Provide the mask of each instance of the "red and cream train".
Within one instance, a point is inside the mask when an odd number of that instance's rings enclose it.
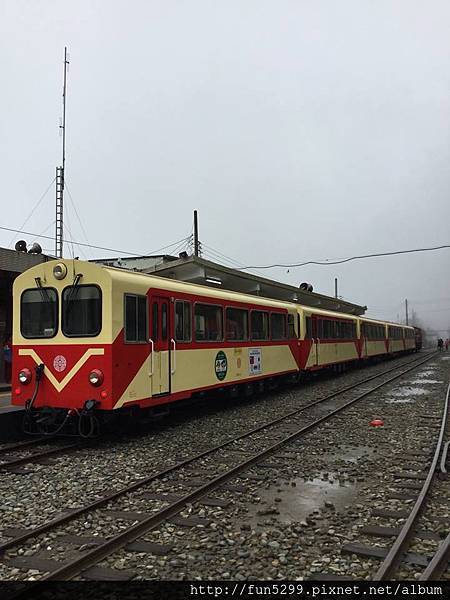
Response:
[[[306,306],[196,285],[76,260],[61,260],[43,263],[28,270],[16,279],[14,287],[13,364],[13,403],[26,407],[25,427],[29,432],[50,433],[64,430],[88,436],[97,432],[99,417],[136,412],[215,390],[243,391],[247,394],[263,388],[266,381],[287,376],[295,380],[304,372],[333,367],[339,369],[355,361],[416,350],[415,329],[411,327],[317,309]]]

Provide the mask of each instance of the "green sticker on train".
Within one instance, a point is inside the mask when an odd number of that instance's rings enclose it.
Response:
[[[219,351],[216,356],[215,361],[215,372],[217,377],[221,382],[225,379],[227,372],[227,359],[225,354],[223,351]]]

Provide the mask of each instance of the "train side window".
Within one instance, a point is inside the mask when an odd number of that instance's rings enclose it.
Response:
[[[186,301],[175,301],[175,337],[176,341],[181,342],[191,342],[191,303]]]
[[[223,315],[222,306],[196,303],[194,308],[195,330],[195,339],[198,341],[220,341],[223,339],[222,326]]]
[[[319,339],[323,339],[324,335],[323,324],[323,320],[321,319],[317,319],[316,324],[316,329],[317,329],[316,333],[316,337]]]
[[[261,311],[251,311],[251,334],[252,340],[259,341],[269,340],[269,330],[268,313]]]
[[[167,341],[168,327],[168,318],[167,320],[168,307],[166,302],[163,302],[161,306],[161,340],[165,341],[166,339]]]
[[[270,317],[271,331],[271,336],[272,340],[281,340],[286,339],[286,318],[284,314],[276,313],[271,313]]]
[[[234,308],[228,307],[225,312],[226,316],[226,339],[232,341],[248,341],[248,311],[243,309]]]
[[[152,337],[153,341],[157,341],[158,339],[158,302],[153,302],[152,307]]]
[[[146,342],[147,338],[147,300],[146,296],[129,295],[125,293],[125,342]]]
[[[288,337],[289,339],[293,339],[297,337],[296,335],[294,321],[294,315],[292,314],[288,314],[287,318],[288,328]]]

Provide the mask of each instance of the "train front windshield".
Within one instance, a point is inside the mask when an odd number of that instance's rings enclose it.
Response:
[[[101,289],[94,285],[74,285],[64,289],[62,295],[62,331],[65,336],[70,337],[87,337],[99,335],[101,328]]]
[[[58,296],[56,290],[52,288],[39,287],[39,288],[25,290],[22,295],[21,300],[21,333],[24,338],[48,338],[56,335],[58,327]]]
[[[100,333],[102,326],[102,297],[100,288],[95,285],[73,285],[65,288],[62,292],[62,316],[61,331],[65,337],[94,337]],[[58,292],[54,288],[41,287],[25,290],[21,298],[21,333],[23,337],[28,339],[51,338],[57,334],[59,328],[58,315]]]

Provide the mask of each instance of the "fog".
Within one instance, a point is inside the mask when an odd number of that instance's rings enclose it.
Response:
[[[356,255],[450,244],[450,133],[450,4],[445,0],[426,3],[414,0],[268,1],[79,1],[75,2],[0,0],[0,64],[3,82],[0,102],[2,226],[34,233],[20,236],[0,229],[0,245],[12,248],[16,239],[36,240],[51,253],[55,244],[35,234],[53,235],[55,214],[53,186],[23,228],[23,224],[55,176],[55,168],[61,161],[60,124],[64,45],[70,53],[67,94],[66,235],[77,241],[112,248],[113,253],[66,244],[64,253],[82,258],[114,256],[127,253],[147,254],[175,242],[166,252],[185,250],[192,227],[192,211],[197,208],[204,257],[232,266],[256,266],[350,257]],[[339,294],[348,300],[368,305],[372,317],[403,320],[405,297],[422,322],[443,336],[450,335],[450,249],[357,261],[341,265],[265,269],[260,274],[296,285],[305,280],[318,292],[333,295],[335,276],[339,282]]]

